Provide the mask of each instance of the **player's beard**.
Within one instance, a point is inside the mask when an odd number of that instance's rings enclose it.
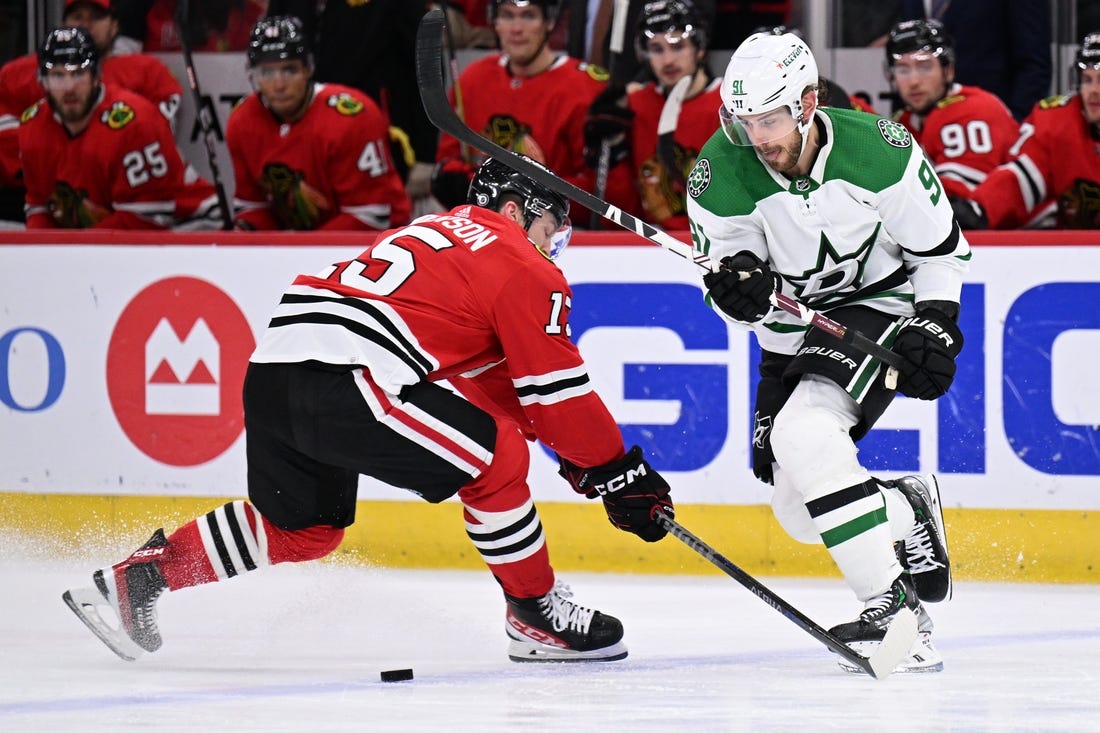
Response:
[[[790,174],[797,166],[803,147],[803,135],[796,130],[789,136],[790,140],[786,142],[779,141],[775,143],[762,146],[757,146],[757,150],[761,155],[767,165],[780,174]],[[780,149],[784,152],[773,161],[766,158],[766,151],[772,151]]]
[[[84,121],[91,113],[98,99],[100,87],[95,86],[90,91],[85,99],[81,102],[77,99],[70,99],[64,106],[53,98],[53,95],[49,96],[50,105],[64,123],[75,124]],[[64,99],[67,92],[61,96]]]

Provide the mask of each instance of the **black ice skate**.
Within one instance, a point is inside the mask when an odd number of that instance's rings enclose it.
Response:
[[[508,653],[511,661],[528,662],[610,661],[626,658],[628,651],[622,642],[623,628],[619,620],[595,610],[580,606],[567,599],[572,595],[567,586],[558,582],[548,594],[539,598],[519,599],[507,596],[506,630],[510,641]]]
[[[907,499],[913,509],[915,518],[914,527],[906,537],[898,553],[902,566],[909,572],[918,595],[924,602],[939,602],[952,598],[952,581],[947,542],[938,483],[934,475],[925,474],[920,476],[906,476],[890,483]]]
[[[868,600],[864,609],[856,620],[838,625],[830,629],[831,633],[854,650],[866,656],[873,652],[882,640],[890,624],[901,609],[907,608],[917,616],[918,633],[908,656],[899,663],[893,672],[937,672],[943,669],[942,657],[931,643],[932,622],[913,587],[910,577],[903,572],[885,592]],[[847,671],[859,673],[863,670],[840,658],[839,665]]]
[[[155,604],[159,596],[168,588],[155,561],[162,556],[169,544],[162,529],[158,529],[149,541],[125,560],[109,568],[98,570],[93,573],[94,587],[77,588],[66,591],[61,598],[99,639],[124,660],[133,661],[144,652],[153,652],[163,644],[157,625]],[[110,624],[99,611],[108,606],[118,619],[117,624]]]

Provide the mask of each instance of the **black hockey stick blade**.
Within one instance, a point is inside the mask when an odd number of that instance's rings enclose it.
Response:
[[[865,657],[856,652],[831,633],[817,624],[753,577],[719,553],[659,509],[656,513],[656,519],[669,533],[745,587],[768,605],[790,620],[838,655],[876,679],[883,679],[891,674],[900,662],[907,657],[918,633],[916,616],[908,609],[900,610],[890,625],[881,643],[871,656]]]
[[[428,118],[437,128],[489,156],[499,160],[548,188],[578,203],[583,207],[689,261],[706,271],[718,271],[719,263],[680,240],[532,163],[522,156],[500,146],[471,129],[460,119],[451,105],[444,86],[442,40],[445,15],[437,7],[421,18],[416,41],[416,71],[422,102]],[[773,304],[811,325],[827,332],[891,366],[898,367],[904,362],[897,353],[855,331],[776,291],[772,297]]]
[[[661,111],[658,123],[657,152],[658,158],[674,181],[681,186],[685,185],[685,176],[676,159],[674,138],[684,99],[695,75],[686,75],[677,82],[669,92]]]

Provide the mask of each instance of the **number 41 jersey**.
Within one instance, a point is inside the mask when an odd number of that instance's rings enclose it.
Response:
[[[791,179],[774,171],[761,160],[753,147],[734,146],[720,129],[705,145],[687,181],[688,211],[694,247],[716,260],[748,250],[767,262],[781,278],[780,291],[821,312],[854,303],[899,316],[912,314],[914,301],[939,300],[958,302],[971,249],[958,227],[940,181],[922,150],[902,124],[857,111],[819,108],[814,116],[820,148],[808,175]],[[807,326],[782,310],[775,309],[753,328],[764,350],[793,355],[801,344]]]

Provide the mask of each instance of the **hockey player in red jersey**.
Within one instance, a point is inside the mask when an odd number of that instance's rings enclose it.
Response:
[[[949,196],[964,196],[984,180],[989,171],[1009,159],[1009,152],[1019,133],[1019,126],[1004,103],[995,95],[980,88],[954,83],[954,43],[937,20],[907,20],[891,27],[886,46],[886,60],[890,79],[906,108],[893,117],[906,126],[928,155]]]
[[[458,494],[468,535],[504,592],[509,656],[514,661],[595,661],[626,657],[619,620],[576,603],[554,576],[540,520],[526,480],[530,454],[525,439],[537,439],[560,456],[560,473],[579,494],[601,498],[611,523],[652,543],[666,535],[653,511],[674,512],[667,483],[646,462],[639,447],[624,451],[621,432],[591,383],[578,350],[569,338],[570,288],[553,259],[570,237],[567,200],[491,158],[480,167],[470,187],[469,204],[386,232],[355,259],[333,264],[314,275],[299,275],[286,290],[252,356],[244,384],[248,499],[230,502],[166,535],[160,530],[130,558],[93,574],[94,586],[65,592],[67,605],[118,655],[128,660],[161,647],[154,605],[162,592],[221,580],[275,563],[314,560],[335,550],[355,516],[358,474],[371,476],[436,504]],[[437,383],[445,378],[469,397],[468,401]],[[106,622],[107,608],[119,617],[121,625]]]
[[[389,151],[388,122],[378,107],[367,95],[344,85],[313,83],[310,48],[297,17],[280,16],[261,19],[255,24],[247,53],[250,77],[256,90],[236,107],[228,120],[226,137],[234,168],[236,188],[234,205],[238,210],[236,223],[241,229],[350,230],[380,230],[408,222],[411,205]]]
[[[506,149],[522,153],[546,165],[562,178],[590,192],[595,190],[595,171],[585,164],[583,131],[589,105],[608,85],[607,71],[550,49],[548,42],[558,16],[561,0],[492,0],[489,7],[492,22],[503,52],[481,58],[464,69],[450,98],[466,125]],[[443,133],[437,151],[437,168],[433,182],[433,195],[447,207],[460,202],[479,158],[475,151],[463,150],[456,138]],[[623,168],[609,176],[604,198],[627,210],[636,199],[628,170]]]
[[[115,43],[118,36],[118,22],[111,9],[109,0],[66,0],[62,25],[83,27],[90,35],[98,51],[100,75],[105,83],[132,91],[152,102],[173,125],[180,104],[181,86],[162,61],[148,54],[115,54]],[[38,78],[38,61],[36,52],[19,57],[0,67],[0,188],[21,186],[18,142],[18,124],[23,112],[43,98],[43,90]]]
[[[96,49],[88,33],[81,28],[67,27],[52,30],[38,51],[40,79],[47,98],[29,108],[23,115],[18,134],[26,189],[27,228],[59,227],[164,228],[175,223],[176,196],[183,188],[184,167],[166,120],[150,102],[136,94],[101,82]]]
[[[708,30],[702,17],[691,4],[680,0],[662,0],[646,4],[641,15],[635,42],[635,53],[648,64],[656,80],[629,92],[627,104],[633,118],[629,140],[631,165],[646,218],[668,230],[687,230],[688,226],[683,180],[694,164],[699,151],[718,127],[715,111],[721,105],[720,80],[712,75],[706,65]],[[684,98],[674,134],[675,173],[670,173],[657,155],[658,122],[668,93],[681,78],[690,75],[693,79]]]
[[[954,200],[957,217],[964,228],[1052,227],[1086,229],[1100,228],[1100,36],[1100,32],[1086,35],[1071,68],[1078,89],[1073,93],[1055,96],[1039,101],[1021,126],[1019,138],[1013,148],[1013,159],[990,173],[986,180],[965,200]]]

